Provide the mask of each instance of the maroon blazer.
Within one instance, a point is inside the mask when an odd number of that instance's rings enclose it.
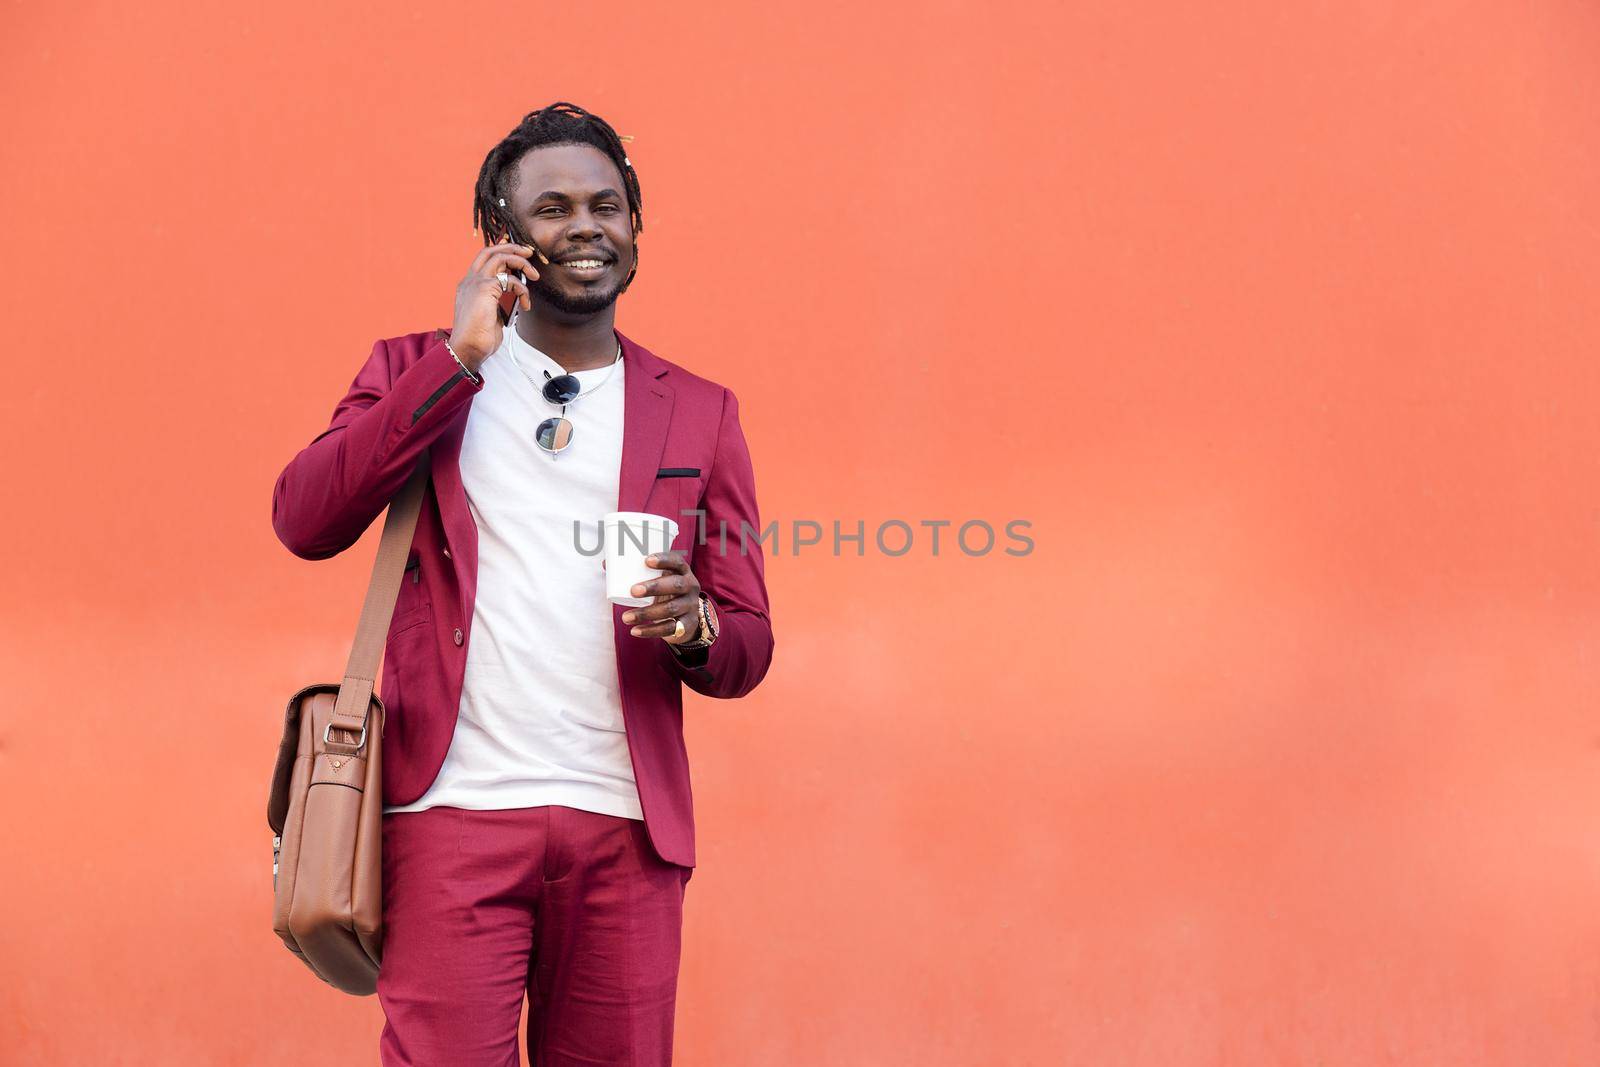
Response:
[[[382,742],[384,803],[405,805],[418,799],[435,779],[453,737],[470,640],[477,572],[477,535],[458,465],[470,403],[483,386],[469,379],[444,344],[448,329],[380,340],[333,413],[329,427],[296,455],[278,477],[273,493],[273,526],[282,543],[303,559],[326,559],[353,545],[386,506],[430,447],[431,473],[387,640],[380,692],[388,712]],[[732,391],[649,352],[618,332],[625,363],[625,420],[617,510],[650,512],[676,518],[681,530],[672,547],[683,550],[716,609],[721,628],[701,667],[688,667],[658,638],[632,637],[614,605],[615,645],[626,734],[648,835],[663,860],[690,868],[696,864],[691,783],[682,729],[682,684],[708,697],[735,698],[753,691],[768,671],[774,647],[760,538],[751,533],[740,550],[741,522],[760,532],[752,465]],[[694,519],[681,511],[703,508],[706,543],[698,545]],[[726,521],[727,552],[718,534]]]

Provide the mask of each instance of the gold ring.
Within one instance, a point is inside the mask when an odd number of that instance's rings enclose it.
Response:
[[[675,617],[674,622],[674,631],[671,636],[673,639],[681,639],[686,635],[687,631],[682,617]]]

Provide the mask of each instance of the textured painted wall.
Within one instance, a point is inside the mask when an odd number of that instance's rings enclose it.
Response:
[[[1597,270],[1600,260],[1600,12],[1590,3],[1089,3],[458,7],[284,3],[205,13],[175,4],[8,7],[0,47],[0,292],[7,323],[0,647],[0,1062],[31,1065],[375,1063],[380,1006],[323,988],[271,935],[266,786],[283,702],[298,685],[339,675],[378,533],[324,564],[296,560],[273,539],[268,510],[275,474],[319,430],[376,338],[449,324],[455,284],[476,249],[469,197],[484,152],[528,109],[568,98],[631,133],[648,219],[639,281],[620,306],[620,329],[738,393],[766,519],[822,523],[822,545],[768,556],[777,656],[764,686],[736,704],[687,697],[702,863],[689,889],[677,1026],[683,1065],[1446,1065],[1458,1067],[1593,1064],[1600,1051],[1600,715],[1597,711]],[[950,538],[969,520],[1029,522],[1030,555],[964,555]],[[872,534],[891,518],[917,528],[911,552],[889,556]],[[832,554],[832,521],[866,540]],[[935,557],[924,520],[951,520]]]

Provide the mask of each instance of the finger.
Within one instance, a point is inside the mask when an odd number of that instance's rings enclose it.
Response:
[[[502,291],[498,278],[484,280],[481,284],[484,291],[494,296],[497,302],[503,301],[507,295],[512,295],[516,298],[512,301],[526,306],[530,293],[528,288],[516,275],[507,274],[507,287]]]
[[[509,269],[522,272],[532,280],[540,276],[527,257],[515,251],[497,252],[487,260],[481,273],[482,277],[493,278],[502,270]],[[515,246],[519,249],[524,249],[528,246]]]
[[[676,618],[683,618],[686,632],[692,632],[691,620],[686,612],[663,621],[651,623],[642,623],[631,628],[630,633],[634,636],[649,638],[656,638],[672,636],[676,630]]]
[[[688,563],[682,550],[668,550],[668,551],[647,556],[645,562],[646,566],[683,573],[688,573]]]
[[[550,261],[546,255],[535,245],[530,243],[521,246],[529,249],[533,255],[536,255],[542,264],[549,265]],[[511,235],[507,234],[503,240],[509,240]]]
[[[502,251],[514,251],[518,252],[531,251],[527,245],[515,243],[503,239],[500,243],[483,247],[475,256],[469,268],[469,272],[479,272],[489,256]]]
[[[691,575],[675,574],[637,584],[631,587],[630,596],[674,596],[698,591],[698,584]]]
[[[528,247],[524,245],[491,246],[476,260],[468,274],[490,279],[501,270],[533,270],[532,266],[525,256]]]
[[[628,610],[621,616],[626,625],[643,625],[674,618],[687,616],[695,610],[698,599],[698,594],[663,599],[653,604]]]
[[[527,246],[513,246],[511,249],[494,253],[485,264],[484,276],[493,276],[497,271],[509,268],[521,271],[531,271],[537,273],[526,252]]]

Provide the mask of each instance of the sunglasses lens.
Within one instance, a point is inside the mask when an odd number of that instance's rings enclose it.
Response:
[[[564,374],[548,380],[543,387],[543,394],[550,402],[564,405],[570,403],[578,396],[582,385],[574,375]]]
[[[536,431],[536,442],[541,449],[551,453],[559,452],[570,444],[573,432],[573,424],[563,417],[551,417],[539,424]]]

